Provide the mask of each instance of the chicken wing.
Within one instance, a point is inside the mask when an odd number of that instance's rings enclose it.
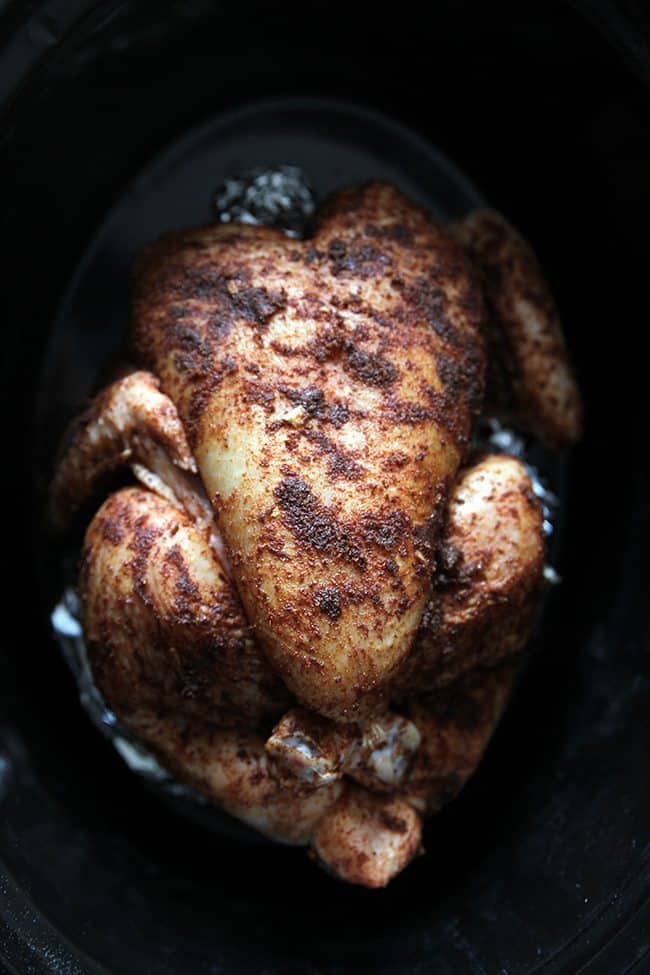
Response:
[[[160,382],[149,372],[138,370],[123,376],[98,393],[89,406],[70,427],[50,489],[50,512],[52,523],[60,530],[67,528],[79,508],[94,497],[105,484],[108,476],[121,467],[128,466],[142,484],[187,513],[197,527],[211,543],[226,568],[225,550],[217,529],[213,512],[197,474],[197,468],[174,404],[160,389]]]
[[[579,390],[571,369],[557,308],[534,253],[528,244],[503,216],[493,211],[478,210],[472,212],[453,226],[452,231],[482,275],[488,313],[489,377],[487,396],[489,404],[499,415],[536,434],[555,447],[569,446],[579,440],[582,411]]]

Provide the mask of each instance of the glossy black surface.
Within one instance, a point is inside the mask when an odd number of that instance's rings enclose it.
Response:
[[[37,61],[7,107],[0,132],[3,251],[4,601],[0,682],[0,854],[9,879],[0,881],[0,955],[14,971],[193,972],[333,973],[350,971],[460,973],[607,972],[645,971],[650,928],[649,642],[647,370],[643,340],[650,316],[646,235],[650,220],[650,146],[648,93],[610,46],[576,12],[560,4],[441,4],[426,31],[413,6],[387,20],[324,11],[316,24],[303,8],[173,3],[157,13],[144,4],[54,4],[20,36]],[[39,520],[49,447],[35,451],[30,421],[38,395],[40,363],[60,297],[104,216],[146,162],[194,126],[256,98],[307,94],[354,101],[388,113],[438,146],[535,242],[558,296],[588,404],[586,439],[572,459],[562,586],[552,597],[537,655],[479,773],[460,799],[429,827],[426,855],[384,893],[348,889],[316,871],[300,852],[238,846],[176,815],[143,789],[89,725],[46,626],[51,542]],[[94,374],[98,363],[69,350],[75,376]],[[13,8],[5,25],[15,40],[21,18]],[[52,439],[64,405],[52,402]]]

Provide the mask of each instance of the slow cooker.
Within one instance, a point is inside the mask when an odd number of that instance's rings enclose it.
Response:
[[[167,3],[36,0],[0,6],[1,176],[3,244],[4,612],[0,626],[0,958],[7,972],[322,975],[348,972],[496,975],[650,972],[650,613],[650,526],[645,334],[650,317],[647,258],[650,217],[650,21],[644,5],[628,2],[489,4],[441,0],[431,7],[242,5],[200,0]],[[223,147],[237,130],[240,165],[297,161],[325,182],[363,177],[367,158],[435,193],[447,162],[533,241],[558,299],[586,405],[585,436],[566,464],[561,543],[555,562],[563,581],[549,596],[530,663],[481,768],[461,797],[427,826],[424,856],[383,892],[346,888],[293,853],[228,830],[211,829],[149,791],[89,723],[51,633],[50,612],[57,595],[56,556],[43,514],[46,489],[62,426],[87,395],[124,328],[129,294],[112,284],[128,279],[128,254],[164,213],[167,223],[197,222],[223,172]],[[200,164],[174,183],[175,165],[200,158]],[[340,147],[325,164],[318,151],[319,138]]]

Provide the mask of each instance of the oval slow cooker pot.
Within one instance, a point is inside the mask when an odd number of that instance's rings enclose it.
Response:
[[[426,13],[416,4],[369,8],[187,2],[158,4],[55,1],[0,5],[2,295],[3,493],[3,606],[0,627],[0,957],[9,972],[220,973],[414,973],[504,975],[650,972],[650,776],[649,524],[647,439],[650,185],[648,28],[642,5],[437,2]],[[49,633],[53,554],[43,523],[43,494],[65,408],[43,394],[52,325],[63,294],[105,216],[148,163],[187,132],[258,100],[308,98],[348,103],[393,119],[442,151],[535,243],[559,300],[587,406],[585,438],[569,462],[560,586],[550,595],[536,652],[482,767],[460,798],[427,827],[426,854],[382,893],[346,888],[309,865],[303,853],[246,842],[184,818],[143,787],[81,712],[76,688]],[[70,375],[94,374],[100,366],[69,343]],[[391,167],[412,164],[392,148]]]

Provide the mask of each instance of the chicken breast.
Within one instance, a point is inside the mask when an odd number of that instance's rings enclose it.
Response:
[[[433,219],[388,185],[370,184],[339,194],[319,213],[311,240],[299,243],[270,228],[214,226],[167,236],[144,252],[137,267],[134,324],[136,350],[153,369],[178,409],[229,551],[234,577],[249,618],[271,662],[302,705],[341,721],[353,721],[380,709],[393,675],[408,653],[429,595],[434,542],[449,485],[466,452],[483,385],[484,355],[480,334],[481,298],[467,258]]]

